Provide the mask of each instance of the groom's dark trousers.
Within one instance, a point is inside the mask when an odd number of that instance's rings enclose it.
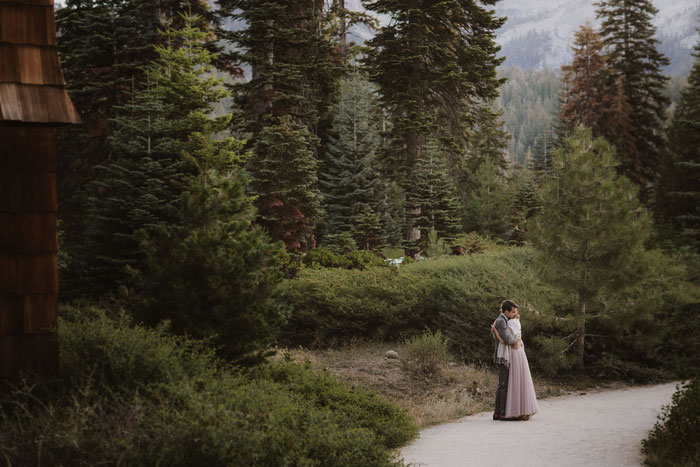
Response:
[[[495,410],[495,414],[502,416],[505,416],[506,403],[507,397],[508,384],[509,376],[509,369],[506,365],[502,364],[498,364],[498,368],[499,382],[496,392]]]
[[[507,365],[499,362],[498,353],[498,348],[499,342],[494,335],[494,361],[497,363],[499,375],[499,383],[496,392],[496,398],[494,415],[505,416],[507,394],[509,375],[509,369]],[[510,345],[514,344],[518,339],[513,335],[506,331],[508,318],[501,312],[495,323],[496,330],[505,344]]]

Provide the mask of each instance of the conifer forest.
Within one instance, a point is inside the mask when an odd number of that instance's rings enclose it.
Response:
[[[48,377],[12,376],[0,389],[0,457],[10,465],[256,465],[403,466],[395,450],[417,437],[417,423],[401,404],[295,360],[286,349],[328,349],[359,341],[442,346],[459,365],[489,365],[493,348],[489,329],[503,298],[519,302],[533,373],[550,380],[615,380],[633,384],[696,378],[686,393],[697,390],[699,340],[687,325],[700,309],[700,38],[685,52],[675,47],[672,59],[690,62],[689,71],[665,55],[655,23],[660,2],[649,0],[586,0],[596,9],[568,39],[570,59],[559,67],[520,67],[499,46],[499,32],[510,19],[499,12],[499,0],[63,0],[54,4],[56,47],[66,89],[81,122],[56,128],[58,318],[51,331],[58,341],[59,368]],[[649,465],[698,465],[700,444],[688,441],[680,451],[669,448],[677,422],[698,428],[698,404],[667,426],[659,425],[645,446]],[[10,6],[28,2],[0,0],[0,68],[10,25]],[[516,53],[543,45],[541,36],[533,32]],[[0,307],[13,298],[0,282]]]

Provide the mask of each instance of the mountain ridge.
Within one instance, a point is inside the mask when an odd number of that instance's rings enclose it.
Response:
[[[502,48],[500,55],[506,57],[504,64],[521,67],[527,70],[536,69],[557,69],[571,61],[571,47],[576,29],[588,21],[596,28],[601,22],[595,18],[595,0],[501,0],[495,5],[496,15],[508,18],[504,26],[497,31],[496,41]],[[688,74],[693,62],[692,51],[699,38],[696,29],[699,25],[700,13],[700,2],[696,0],[652,0],[652,4],[660,11],[654,19],[660,51],[670,58],[672,64],[664,71],[671,76],[684,76]],[[363,25],[351,29],[352,39],[361,43],[371,38],[374,33]],[[360,0],[346,0],[346,7],[356,11],[365,11]],[[380,24],[388,24],[389,17],[378,17]]]

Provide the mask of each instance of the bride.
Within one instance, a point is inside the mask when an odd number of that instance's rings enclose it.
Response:
[[[506,419],[527,420],[537,412],[538,408],[535,391],[531,376],[527,358],[522,341],[520,340],[511,346],[506,345],[498,332],[494,332],[499,342],[498,357],[507,362],[509,369],[509,374],[505,414]],[[521,330],[520,315],[516,312],[515,318],[508,320],[507,331],[517,338],[521,337]]]

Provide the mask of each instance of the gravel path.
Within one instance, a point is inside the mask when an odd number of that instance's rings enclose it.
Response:
[[[420,438],[400,451],[406,463],[429,467],[563,467],[629,467],[642,465],[641,442],[653,426],[662,407],[670,403],[676,383],[555,398],[538,401],[539,411],[530,421],[513,422],[493,421],[491,413],[481,413],[454,422],[421,430]]]

